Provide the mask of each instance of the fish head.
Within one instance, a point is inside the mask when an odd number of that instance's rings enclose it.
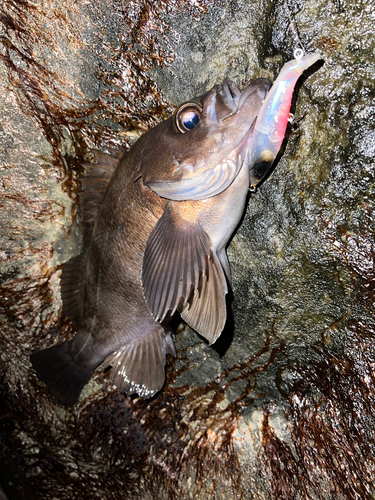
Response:
[[[211,197],[221,192],[231,184],[243,165],[249,159],[248,148],[249,142],[257,115],[272,83],[268,80],[263,78],[252,81],[241,93],[233,81],[227,78],[219,85],[216,85],[206,94],[178,106],[173,116],[160,124],[142,137],[140,143],[142,159],[141,172],[144,184],[164,198],[175,200],[198,200]]]

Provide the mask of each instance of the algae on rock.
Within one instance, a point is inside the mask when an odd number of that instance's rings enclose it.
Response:
[[[375,87],[372,75],[375,71],[375,6],[368,0],[358,2],[306,0],[293,3],[285,1],[201,0],[59,2],[3,0],[1,13],[0,90],[1,261],[0,414],[0,484],[11,499],[178,498],[285,499],[373,498],[375,473],[374,312],[374,227]],[[77,196],[83,161],[90,160],[90,147],[128,146],[143,132],[172,113],[173,106],[203,92],[229,75],[239,86],[258,76],[274,79],[285,62],[293,57],[294,42],[289,19],[294,21],[307,52],[321,50],[325,64],[301,80],[294,111],[298,126],[291,129],[284,153],[270,176],[250,198],[242,223],[228,248],[233,284],[233,320],[215,346],[209,347],[193,331],[180,328],[175,335],[179,358],[168,362],[166,388],[149,402],[123,396],[110,383],[106,374],[96,372],[76,407],[68,410],[58,405],[38,379],[29,362],[31,352],[73,336],[71,324],[62,316],[59,283],[62,263],[80,251],[81,233]]]

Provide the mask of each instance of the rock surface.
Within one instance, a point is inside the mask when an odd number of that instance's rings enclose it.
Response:
[[[0,446],[0,483],[10,500],[122,499],[372,499],[375,494],[375,383],[374,247],[375,67],[375,5],[369,0],[360,2],[309,0],[296,2],[183,0],[85,1],[3,0],[0,16],[0,133],[1,227]],[[173,106],[205,91],[227,75],[240,85],[259,76],[275,78],[282,65],[293,57],[294,41],[289,19],[293,19],[307,52],[321,50],[325,63],[301,81],[294,112],[298,122],[273,173],[250,198],[244,218],[228,249],[233,279],[233,321],[213,348],[208,346],[191,329],[177,328],[178,359],[168,360],[166,389],[151,401],[126,398],[111,385],[106,373],[96,372],[74,409],[66,409],[53,400],[30,366],[29,354],[74,335],[71,325],[62,315],[59,283],[61,264],[80,251],[81,237],[77,199],[82,161],[90,159],[89,147],[129,146],[139,135],[172,112]]]

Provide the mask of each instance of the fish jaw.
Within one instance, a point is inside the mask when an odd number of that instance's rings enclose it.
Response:
[[[281,70],[272,87],[264,101],[257,117],[252,136],[248,146],[250,153],[249,163],[250,169],[250,184],[253,189],[268,173],[279,151],[284,138],[290,114],[291,103],[295,86],[299,78],[304,71],[322,58],[320,54],[311,54],[305,56],[300,59],[294,59],[285,64]]]

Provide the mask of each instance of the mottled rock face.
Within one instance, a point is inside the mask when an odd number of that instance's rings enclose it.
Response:
[[[308,0],[287,6],[287,2],[167,1],[163,2],[36,2],[8,0],[2,4],[0,65],[1,267],[0,483],[10,499],[214,498],[219,499],[323,499],[372,498],[374,494],[375,362],[373,350],[375,332],[374,301],[374,188],[375,124],[373,75],[375,71],[375,7],[371,1],[356,2]],[[168,362],[166,388],[151,401],[126,398],[111,385],[106,374],[96,372],[76,406],[68,411],[54,400],[31,368],[29,354],[73,336],[71,324],[62,315],[59,288],[61,264],[80,251],[81,231],[77,200],[82,161],[90,160],[90,147],[128,146],[144,131],[171,114],[174,105],[200,94],[227,75],[240,86],[257,77],[275,78],[284,63],[293,57],[294,42],[290,24],[291,14],[307,52],[321,51],[326,63],[302,79],[294,111],[299,126],[292,129],[284,153],[270,176],[250,198],[243,220],[228,249],[233,281],[233,320],[213,349],[193,332],[176,325],[177,359]]]

